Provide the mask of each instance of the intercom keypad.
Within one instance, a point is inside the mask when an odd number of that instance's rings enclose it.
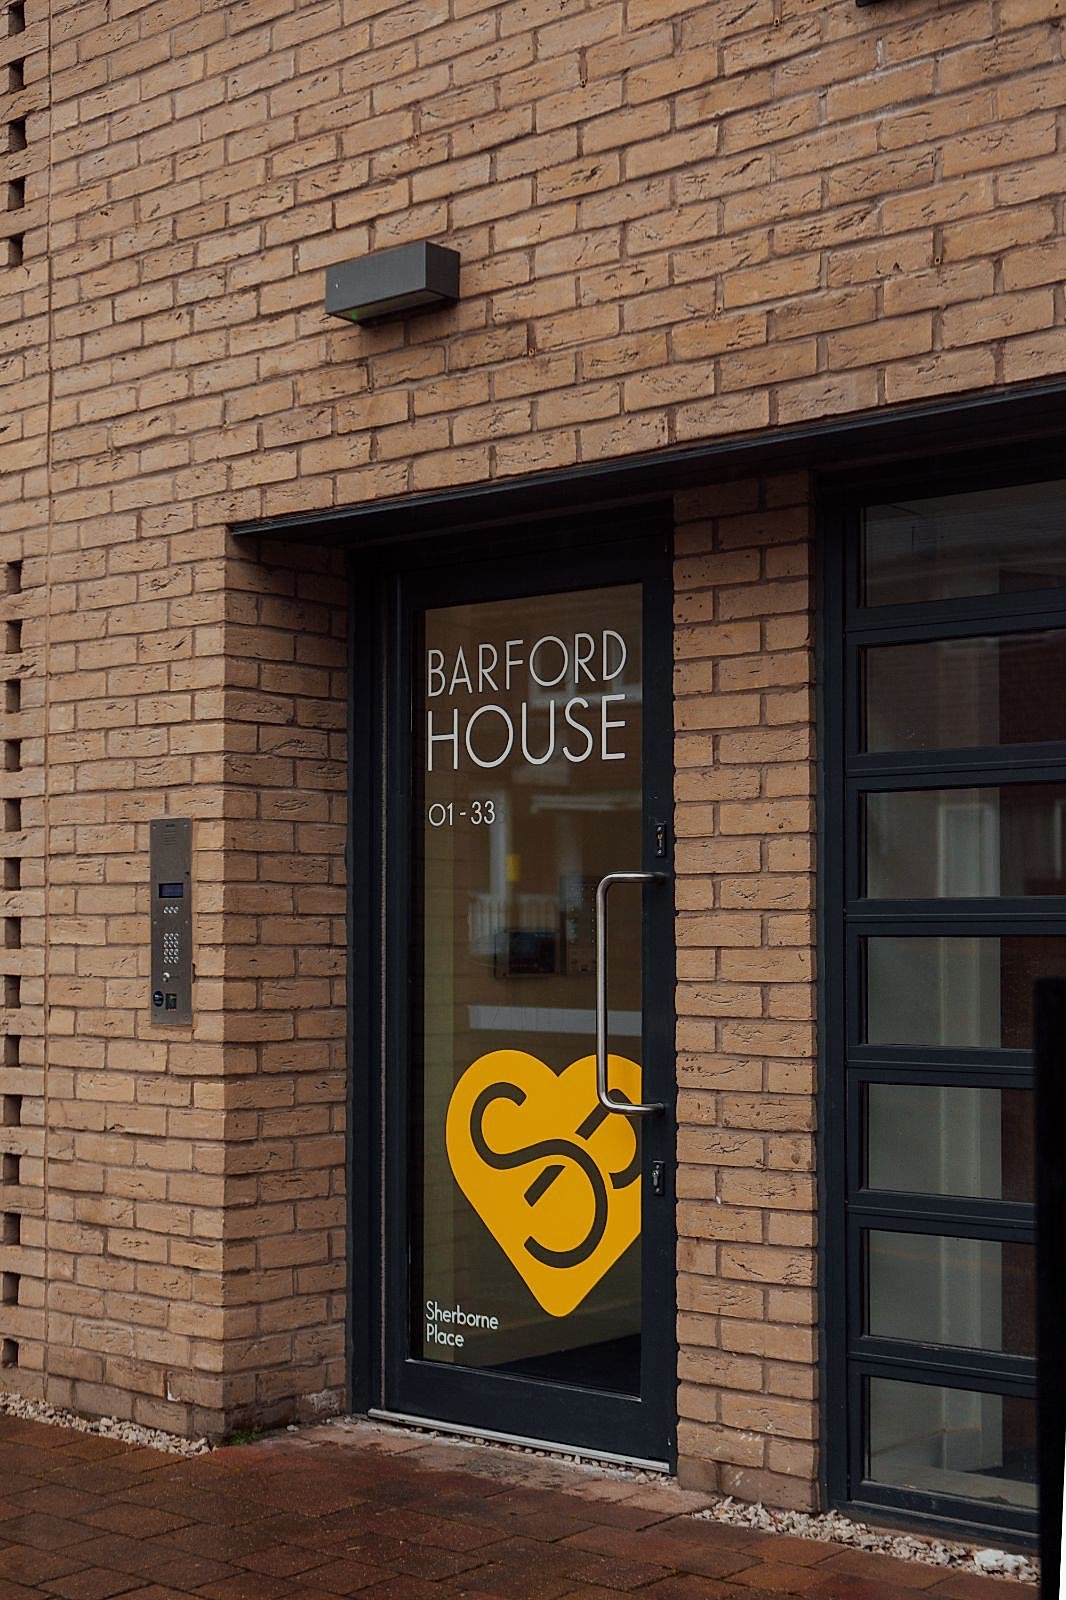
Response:
[[[150,826],[151,880],[151,972],[150,1017],[153,1024],[176,1025],[191,1023],[192,946],[191,941],[191,842],[192,825],[190,819],[163,818],[153,820]]]

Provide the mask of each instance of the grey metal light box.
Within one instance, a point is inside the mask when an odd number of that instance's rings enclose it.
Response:
[[[459,297],[460,255],[456,251],[424,240],[384,250],[353,261],[338,263],[327,268],[325,308],[328,313],[356,323],[364,323],[420,309],[455,303]]]

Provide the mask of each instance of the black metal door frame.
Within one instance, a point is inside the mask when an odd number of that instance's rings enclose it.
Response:
[[[663,870],[655,852],[655,822],[673,823],[671,519],[668,503],[605,520],[583,517],[509,531],[503,541],[484,534],[417,542],[356,561],[353,577],[350,887],[351,964],[350,1020],[352,1181],[350,1201],[352,1280],[349,1350],[354,1408],[442,1422],[470,1432],[536,1438],[588,1453],[676,1464],[676,1361],[674,1158],[674,983],[673,894],[670,885],[644,895],[644,1072],[647,1097],[667,1102],[666,1116],[645,1119],[641,1135],[644,1172],[642,1384],[639,1398],[412,1359],[408,1354],[407,1130],[410,1045],[410,830],[411,812],[412,624],[420,607],[640,582],[644,585],[644,868]],[[664,1162],[666,1195],[652,1197],[647,1179],[651,1160]]]

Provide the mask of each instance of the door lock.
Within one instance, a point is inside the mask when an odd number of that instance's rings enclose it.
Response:
[[[651,1164],[651,1184],[653,1194],[660,1197],[665,1195],[665,1162],[661,1160],[653,1160]]]

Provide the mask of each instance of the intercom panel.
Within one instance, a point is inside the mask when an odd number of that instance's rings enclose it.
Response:
[[[150,1013],[152,1023],[160,1025],[188,1025],[192,1019],[192,955],[191,872],[192,824],[190,819],[160,818],[150,822],[151,915],[151,980]]]

